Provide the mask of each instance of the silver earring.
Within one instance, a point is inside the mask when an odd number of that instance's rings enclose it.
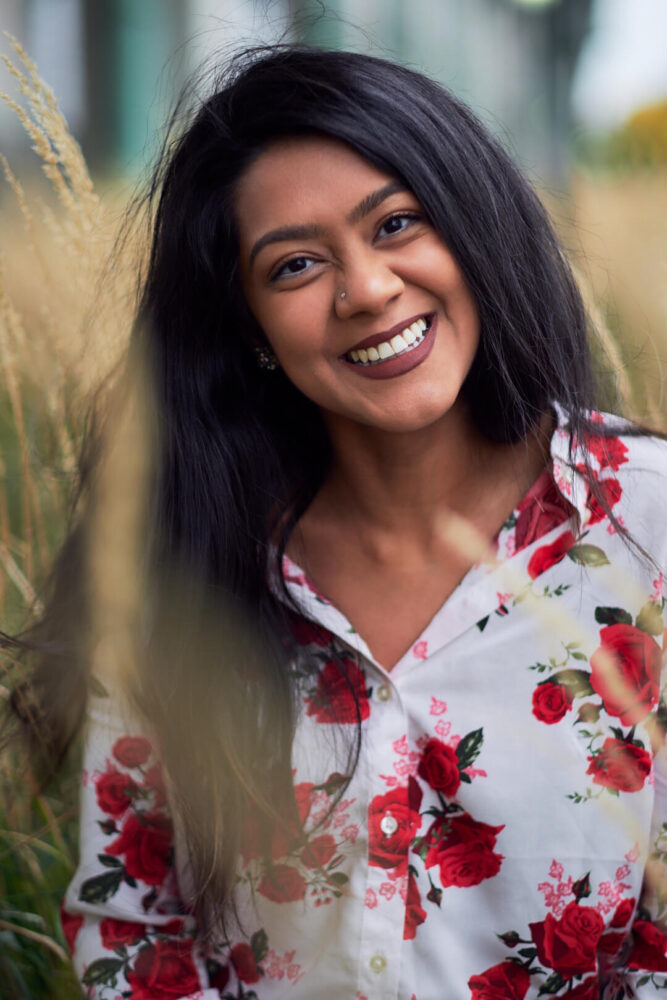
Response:
[[[276,370],[279,366],[277,359],[271,350],[264,347],[257,346],[253,349],[258,367],[263,370],[270,371]]]
[[[339,296],[339,297],[341,300],[346,298],[346,292],[344,291],[342,291]]]

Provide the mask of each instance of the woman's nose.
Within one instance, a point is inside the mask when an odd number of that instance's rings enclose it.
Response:
[[[342,319],[359,312],[367,312],[379,315],[392,300],[401,294],[404,289],[404,281],[391,267],[386,259],[376,251],[369,248],[368,252],[356,254],[341,270],[335,298],[335,312]]]

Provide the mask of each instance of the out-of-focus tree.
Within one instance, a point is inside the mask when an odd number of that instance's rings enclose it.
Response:
[[[358,48],[394,58],[432,74],[473,106],[493,129],[500,132],[527,169],[540,181],[560,187],[565,186],[570,158],[571,92],[575,70],[590,24],[592,0],[412,0],[409,5],[402,0],[288,0],[294,37],[311,44]]]

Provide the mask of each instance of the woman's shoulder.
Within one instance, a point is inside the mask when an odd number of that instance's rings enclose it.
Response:
[[[601,430],[599,434],[590,433],[586,444],[592,459],[599,467],[601,473],[612,472],[621,476],[637,478],[643,473],[649,474],[647,478],[640,480],[647,484],[667,479],[667,438],[659,431],[644,427],[631,421],[612,414],[599,414]]]
[[[593,471],[601,477],[616,475],[624,477],[634,477],[639,473],[646,472],[651,474],[650,478],[660,479],[667,478],[667,437],[657,430],[653,430],[618,415],[594,410],[589,416],[589,428],[580,444]]]
[[[618,504],[614,509],[621,523],[630,535],[646,552],[650,552],[661,565],[667,565],[667,519],[665,515],[667,496],[667,440],[660,434],[614,415],[597,413],[594,425],[599,425],[599,432],[586,434],[584,443],[592,471],[609,499]]]
[[[572,428],[567,412],[557,407],[558,423],[552,442],[552,456],[555,462],[581,474],[583,493],[581,513],[587,524],[606,524],[605,505],[600,506],[601,497],[613,512],[616,522],[643,551],[651,554],[660,565],[667,564],[667,519],[665,515],[665,500],[667,496],[667,441],[659,432],[648,429],[626,418],[613,414],[596,411],[586,413],[586,425],[579,437],[572,436]]]

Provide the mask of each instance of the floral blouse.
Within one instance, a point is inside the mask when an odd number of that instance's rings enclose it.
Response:
[[[661,567],[667,565],[667,442],[622,434],[623,424],[596,414],[620,431],[615,438],[589,434],[571,464],[563,414],[551,444],[552,464],[519,505],[496,538],[497,561],[473,567],[401,660],[386,673],[340,611],[317,592],[297,566],[285,560],[285,579],[304,614],[296,626],[302,659],[302,710],[293,748],[294,794],[308,842],[275,836],[268,862],[248,833],[237,869],[243,931],[205,952],[186,906],[187,878],[182,849],[174,841],[160,765],[146,736],[108,696],[92,698],[83,786],[80,865],[66,897],[62,919],[87,996],[105,1000],[288,1000],[468,1000],[521,1000],[547,996],[577,1000],[667,997],[667,759],[661,666],[665,600]],[[357,725],[356,705],[341,670],[341,656],[357,694],[362,716],[361,756],[347,788],[333,753],[340,730]],[[583,447],[617,520],[655,561],[644,558],[619,535],[581,476]]]

